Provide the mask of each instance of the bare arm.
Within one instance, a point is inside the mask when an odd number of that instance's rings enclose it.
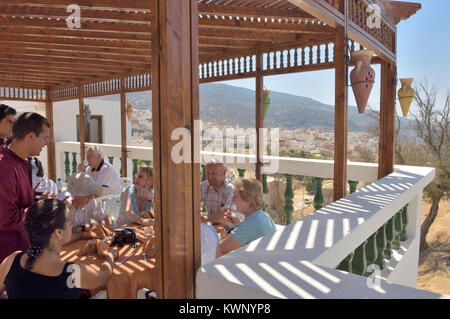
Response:
[[[145,226],[149,226],[150,225],[148,220],[142,218],[136,214],[133,210],[131,199],[128,193],[126,191],[123,195],[124,207],[125,213],[128,218],[134,223]]]
[[[77,279],[77,271],[79,271],[79,288],[84,289],[93,289],[105,286],[109,280],[113,272],[114,264],[114,258],[118,256],[116,251],[110,250],[107,255],[105,262],[101,265],[100,270],[96,270],[92,267],[88,265],[82,264],[77,264],[77,268],[74,268],[73,275],[75,278],[75,283]]]
[[[216,250],[216,258],[217,258],[230,252],[242,246],[242,244],[238,241],[234,239],[230,236],[228,236],[223,240],[221,241]]]
[[[16,255],[20,253],[20,251],[16,251],[3,260],[3,261],[0,265],[0,296],[6,288],[4,282],[6,277],[10,270],[15,257],[16,257]]]

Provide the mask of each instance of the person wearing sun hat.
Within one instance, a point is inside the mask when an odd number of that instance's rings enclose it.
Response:
[[[82,172],[78,172],[68,177],[65,191],[66,191],[71,195],[65,200],[69,211],[71,213],[73,229],[72,236],[72,240],[77,240],[81,238],[84,232],[90,227],[91,219],[108,227],[112,227],[112,223],[103,209],[100,203],[95,200],[95,195],[103,189],[102,185],[96,183],[88,173]]]

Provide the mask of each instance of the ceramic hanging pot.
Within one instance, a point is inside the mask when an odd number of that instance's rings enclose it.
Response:
[[[398,92],[398,96],[400,103],[403,115],[405,118],[407,115],[412,102],[415,95],[415,91],[411,86],[412,83],[414,79],[412,78],[402,78],[404,79],[400,79],[400,81],[402,85],[399,91]]]
[[[269,94],[270,96],[270,90],[263,90],[263,119],[265,119],[267,111],[268,111],[270,104],[270,99]]]
[[[352,52],[352,60],[356,66],[350,74],[350,78],[352,85],[352,89],[354,94],[358,109],[359,113],[364,113],[374,82],[375,78],[375,72],[370,65],[371,59],[373,55],[374,51],[364,50]]]

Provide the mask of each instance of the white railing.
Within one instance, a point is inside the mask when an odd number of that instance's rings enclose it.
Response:
[[[334,172],[334,161],[330,160],[320,160],[304,159],[283,157],[265,156],[264,159],[269,162],[278,161],[278,167],[277,172],[295,175],[316,177],[332,179]],[[204,165],[209,157],[221,157],[227,167],[251,170],[255,170],[255,155],[249,155],[229,153],[217,153],[201,151],[201,163]],[[362,182],[373,182],[377,180],[378,172],[378,165],[373,163],[348,162],[348,180],[356,180]],[[78,164],[80,161],[80,144],[77,142],[55,142],[56,166],[56,176],[66,180],[64,163],[65,159],[64,152],[77,153],[76,159]],[[149,147],[128,146],[128,158],[132,159],[153,160],[153,149]],[[97,144],[86,143],[87,147],[95,145],[100,145],[105,156],[112,156],[116,158],[115,164],[118,172],[120,167],[121,145]],[[70,166],[72,168],[72,155],[69,156]],[[128,176],[130,178],[132,170],[128,169]],[[132,164],[128,162],[129,169]]]
[[[387,298],[437,298],[437,295],[416,290],[419,249],[422,194],[423,188],[433,180],[435,172],[435,168],[396,166],[396,172],[380,180],[377,180],[378,169],[377,164],[348,162],[348,179],[372,184],[287,226],[279,226],[275,233],[255,241],[201,268],[197,275],[197,298]],[[353,252],[397,214],[407,204],[407,240],[401,243],[400,248],[392,252],[394,257],[389,260],[384,260],[385,266],[377,276],[382,283],[372,288],[368,287],[367,278],[341,271],[335,269],[344,258]],[[265,156],[266,161],[278,161],[278,173],[318,177],[333,179],[333,161],[275,157]],[[201,152],[203,165],[208,156],[222,156],[226,166],[251,170],[255,170],[254,155]],[[79,143],[71,142],[56,142],[56,168],[58,177],[64,177],[64,152],[79,153]],[[144,147],[128,147],[128,158],[133,159],[152,160],[152,149]],[[101,145],[104,155],[121,158],[121,147],[117,145]]]

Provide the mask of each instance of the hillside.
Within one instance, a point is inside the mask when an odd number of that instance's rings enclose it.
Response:
[[[242,127],[255,127],[255,92],[252,90],[219,83],[209,83],[200,85],[200,118],[206,122],[215,122],[220,125],[238,125]],[[327,131],[334,131],[334,106],[324,104],[309,98],[272,91],[270,95],[271,104],[265,120],[265,127],[277,127],[287,129],[319,127]],[[371,125],[375,125],[374,120],[364,114],[358,114],[356,106],[349,106],[348,127],[350,131],[366,131]],[[151,103],[151,92],[139,92],[127,95],[127,100],[132,102],[136,108],[148,108]],[[118,95],[102,97],[102,99],[115,100],[119,99]]]

